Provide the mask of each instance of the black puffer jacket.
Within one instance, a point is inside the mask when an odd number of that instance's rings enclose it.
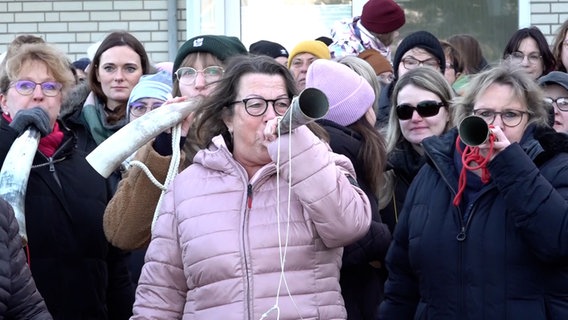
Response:
[[[134,297],[127,267],[127,256],[107,242],[103,232],[102,219],[105,207],[111,195],[105,181],[87,162],[83,153],[75,148],[75,140],[71,133],[62,128],[65,135],[56,152],[49,158],[37,151],[32,167],[26,192],[25,209],[30,258],[30,267],[38,289],[44,298],[50,312],[55,319],[129,319]],[[3,162],[17,134],[3,117],[0,127],[0,161]]]
[[[389,153],[386,170],[393,170],[394,187],[392,197],[390,201],[384,208],[379,211],[383,222],[389,226],[391,233],[393,233],[404,203],[409,186],[421,167],[425,162],[425,157],[420,155],[412,146],[408,141],[404,140],[397,145],[396,149]]]
[[[22,248],[22,240],[18,233],[18,226],[11,206],[4,200],[0,198],[0,319],[15,319],[48,320],[52,318],[48,311],[43,299],[37,289],[26,262],[26,258]]]
[[[381,269],[371,266],[370,262],[379,262],[384,266],[384,258],[391,239],[391,235],[386,225],[381,222],[378,207],[377,198],[366,183],[361,179],[366,173],[361,163],[356,159],[362,144],[362,137],[354,131],[330,121],[321,119],[317,122],[324,127],[330,136],[330,146],[335,153],[344,155],[350,159],[354,166],[358,178],[357,182],[370,200],[372,212],[372,222],[369,230],[363,238],[344,248],[342,267],[340,271],[340,284],[349,319],[375,319],[376,313],[383,294],[384,273]]]

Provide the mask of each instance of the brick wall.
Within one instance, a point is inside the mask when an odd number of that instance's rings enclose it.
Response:
[[[49,42],[56,44],[60,49],[67,53],[72,60],[85,56],[87,49],[91,44],[100,40],[110,31],[118,29],[128,30],[144,43],[152,61],[156,62],[169,60],[168,53],[168,32],[177,32],[178,48],[185,39],[186,15],[186,0],[177,0],[177,30],[167,30],[167,0],[118,0],[114,1],[92,0],[83,1],[71,0],[38,1],[28,0],[0,0],[0,52],[6,51],[6,47],[16,35],[26,33],[39,35]],[[530,0],[531,24],[539,27],[551,42],[558,28],[568,17],[568,0]]]
[[[551,44],[561,24],[568,19],[568,0],[530,0],[531,24],[538,27],[543,32],[550,44]]]
[[[143,43],[152,61],[158,62],[169,60],[168,53],[168,45],[167,0],[158,0],[86,1],[66,0],[44,1],[32,1],[0,0],[0,52],[5,52],[9,43],[19,34],[30,34],[39,35],[47,41],[54,44],[68,54],[69,58],[73,60],[86,56],[87,48],[93,43],[102,40],[108,32],[119,29],[123,29],[129,31]],[[176,16],[178,21],[176,30],[179,42],[176,48],[185,40],[185,0],[177,0],[178,8]]]

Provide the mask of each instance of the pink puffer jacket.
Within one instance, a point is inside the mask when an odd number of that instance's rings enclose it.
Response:
[[[266,164],[249,180],[244,168],[233,159],[221,136],[215,137],[211,146],[197,154],[192,165],[177,176],[167,194],[154,230],[137,291],[133,319],[244,319],[257,320],[277,303],[280,310],[280,319],[347,319],[338,281],[343,246],[355,241],[366,233],[370,225],[371,215],[368,199],[360,189],[352,185],[346,175],[356,176],[348,159],[334,153],[305,127],[299,127],[293,134],[281,136],[280,172],[278,184],[275,163]],[[276,161],[278,144],[274,142],[269,145],[270,157]],[[292,139],[292,167],[289,168],[288,139]],[[281,254],[285,260],[283,277],[281,282]],[[288,187],[291,186],[291,202],[288,210]],[[276,310],[266,319],[276,319]]]

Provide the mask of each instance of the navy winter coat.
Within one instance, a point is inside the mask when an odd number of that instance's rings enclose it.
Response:
[[[488,165],[492,181],[474,190],[470,183],[459,208],[452,203],[458,187],[459,162],[455,149],[456,129],[441,137],[429,137],[423,143],[429,162],[421,170],[412,183],[386,259],[389,276],[385,288],[385,299],[380,307],[380,320],[427,319],[512,319],[568,319],[568,137],[551,129],[528,127],[521,143],[513,143],[497,155]]]

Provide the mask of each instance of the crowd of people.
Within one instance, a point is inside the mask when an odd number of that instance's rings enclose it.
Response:
[[[406,20],[404,9],[393,0],[368,0],[361,15],[337,22],[326,36],[301,40],[290,50],[269,38],[256,41],[247,48],[236,36],[198,35],[181,44],[174,61],[151,62],[142,42],[128,31],[113,31],[76,62],[37,35],[17,35],[0,64],[0,164],[4,164],[24,133],[39,132],[23,200],[25,216],[14,215],[13,204],[0,199],[0,318],[21,319],[548,319],[568,319],[568,158],[568,20],[562,24],[551,45],[536,26],[513,31],[499,61],[486,61],[479,41],[471,34],[458,34],[442,39],[426,30],[418,30],[398,39]],[[104,178],[90,166],[87,155],[126,125],[156,121],[155,109],[192,102],[196,107],[175,126],[158,133]],[[330,109],[322,118],[296,117],[316,103]],[[326,99],[303,99],[312,90],[320,92]],[[471,133],[483,135],[480,143],[470,143]],[[13,186],[0,180],[0,193]],[[281,133],[285,121],[294,122],[292,128]]]

